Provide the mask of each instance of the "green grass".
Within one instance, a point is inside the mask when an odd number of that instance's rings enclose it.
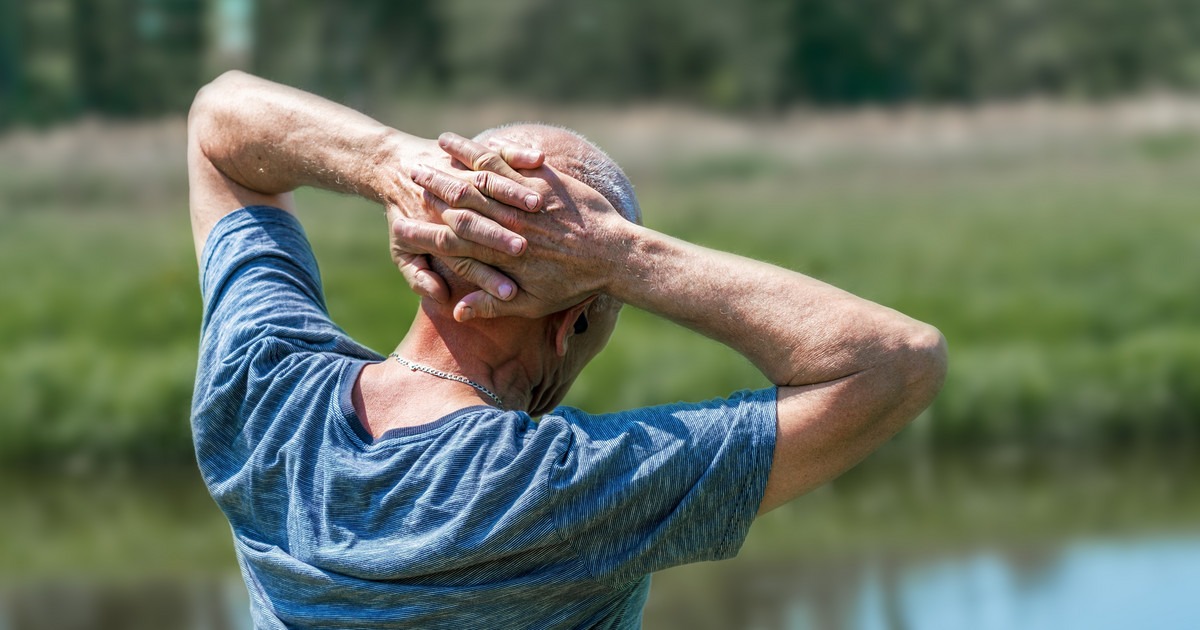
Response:
[[[1200,430],[1200,264],[1200,222],[1194,217],[1200,196],[1200,157],[1193,138],[1161,135],[1076,150],[985,153],[948,158],[840,160],[807,164],[736,152],[725,158],[679,158],[633,176],[650,226],[690,240],[798,269],[937,325],[950,341],[951,371],[943,394],[898,444],[1039,447],[1195,440]],[[0,343],[6,356],[0,366],[0,460],[51,465],[115,459],[148,463],[187,462],[191,456],[187,419],[199,322],[199,299],[182,183],[176,172],[149,197],[136,195],[131,183],[80,173],[60,191],[49,176],[12,165],[0,184]],[[684,399],[702,399],[766,383],[746,361],[710,340],[628,308],[610,345],[585,372],[566,402],[597,412]],[[416,303],[388,261],[384,220],[374,205],[314,191],[298,197],[322,269],[331,313],[345,329],[369,346],[386,352],[402,337]]]

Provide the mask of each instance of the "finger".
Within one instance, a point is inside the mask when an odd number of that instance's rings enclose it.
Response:
[[[497,316],[500,301],[484,291],[475,291],[462,298],[455,306],[453,310],[453,315],[456,321],[463,322],[478,318],[490,319]]]
[[[453,133],[447,132],[440,135],[438,141],[441,148],[469,169],[475,171],[490,171],[517,182],[523,181],[523,176],[507,164],[500,154],[479,143]]]
[[[507,164],[515,169],[536,169],[543,164],[545,156],[542,151],[521,145],[506,139],[492,136],[485,141],[485,145],[499,152]]]
[[[479,210],[483,210],[488,207],[490,200],[468,182],[435,169],[420,164],[411,168],[410,177],[414,182],[436,197],[452,207]]]
[[[516,283],[500,272],[485,264],[470,258],[452,257],[442,259],[450,266],[453,271],[467,281],[479,287],[493,298],[501,300],[510,300],[517,294]]]
[[[435,224],[398,217],[392,224],[394,257],[407,253],[430,254],[440,256],[454,256],[478,258],[494,261],[496,257],[493,250],[460,237],[447,225]]]
[[[537,210],[541,204],[541,198],[539,194],[527,187],[489,171],[476,171],[471,174],[471,181],[477,190],[485,194],[489,197],[506,205],[531,211]]]
[[[410,171],[411,179],[433,196],[449,206],[484,211],[500,212],[496,203],[530,211],[536,211],[541,204],[541,196],[530,188],[488,171],[479,171],[462,176],[456,176],[422,165],[416,165]]]
[[[473,211],[458,209],[447,209],[442,214],[442,219],[446,225],[450,227],[457,236],[488,248],[514,255],[520,255],[526,248],[526,238],[503,227],[494,221]]]
[[[442,304],[446,303],[449,298],[449,290],[444,280],[430,268],[428,258],[421,255],[405,253],[397,255],[397,267],[414,292]]]

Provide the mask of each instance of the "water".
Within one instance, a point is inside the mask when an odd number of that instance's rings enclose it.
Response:
[[[792,565],[776,563],[701,576],[657,576],[657,599],[647,611],[646,622],[650,628],[722,628],[986,630],[1093,630],[1139,628],[1172,629],[1200,628],[1200,535],[1074,541],[1034,551],[1019,549],[982,549],[964,553],[915,557],[871,556]]]
[[[828,487],[759,520],[737,559],[676,568],[657,574],[643,622],[649,630],[757,629],[954,630],[1157,628],[1200,628],[1200,473],[1195,457],[1157,455],[1027,460],[1021,457],[918,458],[867,465]],[[236,573],[227,526],[192,474],[41,479],[7,476],[0,484],[0,499],[7,508],[0,517],[0,630],[185,628],[219,630],[249,628],[245,589]]]

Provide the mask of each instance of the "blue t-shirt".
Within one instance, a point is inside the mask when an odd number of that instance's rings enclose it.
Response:
[[[599,416],[562,406],[536,422],[526,413],[480,406],[465,409],[428,424],[389,432],[373,442],[359,423],[351,402],[351,390],[361,367],[383,357],[353,341],[328,317],[315,258],[296,218],[280,209],[252,206],[223,217],[211,233],[200,260],[204,311],[191,421],[198,462],[210,492],[231,523],[235,547],[256,627],[575,628],[637,628],[653,571],[685,563],[735,556],[757,511],[768,476],[775,437],[775,391],[768,389],[695,404],[673,404]]]

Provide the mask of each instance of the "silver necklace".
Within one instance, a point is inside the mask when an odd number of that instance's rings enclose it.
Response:
[[[505,408],[503,401],[498,395],[482,385],[465,377],[435,369],[427,366],[415,363],[401,357],[395,353],[391,353],[389,356],[401,364],[413,371],[421,371],[437,377],[466,384],[474,388],[492,399],[501,409]]]

